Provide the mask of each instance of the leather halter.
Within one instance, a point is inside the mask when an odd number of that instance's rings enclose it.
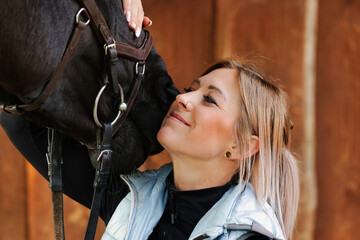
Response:
[[[153,40],[149,32],[145,31],[145,38],[142,46],[138,49],[126,44],[116,42],[111,35],[109,28],[103,16],[97,6],[94,0],[79,0],[85,8],[80,10],[76,16],[76,27],[74,32],[66,49],[61,61],[58,66],[56,71],[51,80],[47,83],[39,96],[32,102],[28,104],[0,104],[0,112],[3,111],[14,114],[22,114],[25,112],[29,112],[39,110],[52,92],[56,84],[61,77],[70,59],[78,44],[85,27],[86,27],[90,21],[100,43],[103,44],[105,51],[105,55],[108,55],[109,74],[113,91],[117,94],[119,90],[116,76],[115,65],[117,62],[117,56],[138,62],[137,69],[139,64],[144,69],[145,65],[145,61],[151,51],[153,44]],[[137,76],[129,99],[127,108],[113,125],[113,135],[118,130],[122,122],[128,114],[135,99],[143,77],[143,71],[135,73]],[[81,13],[87,18],[86,22],[79,19]]]

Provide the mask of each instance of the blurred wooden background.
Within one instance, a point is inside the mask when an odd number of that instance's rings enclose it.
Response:
[[[145,12],[153,21],[153,26],[149,28],[155,40],[155,47],[166,63],[170,74],[179,89],[183,89],[210,64],[217,60],[231,56],[241,56],[256,62],[265,73],[281,81],[287,90],[294,124],[292,150],[297,154],[302,172],[301,201],[295,239],[320,240],[342,239],[347,240],[358,239],[358,230],[360,219],[360,129],[360,70],[359,66],[360,60],[360,1],[356,0],[194,0],[190,1],[178,0],[143,0]],[[28,239],[32,240],[53,239],[53,228],[50,195],[47,182],[22,158],[0,128],[0,230],[0,239]],[[65,227],[67,239],[83,239],[89,211],[69,199],[65,199]],[[100,223],[97,240],[105,227]]]

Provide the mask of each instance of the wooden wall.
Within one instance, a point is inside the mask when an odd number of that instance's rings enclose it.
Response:
[[[319,4],[319,18],[317,50],[317,78],[316,87],[317,91],[316,100],[316,120],[317,151],[316,158],[318,194],[317,223],[315,234],[315,239],[359,239],[358,233],[360,224],[360,127],[360,83],[359,79],[360,71],[359,65],[360,61],[360,1],[349,0],[345,1],[331,1],[321,0]]]
[[[287,90],[294,124],[292,149],[297,154],[302,172],[301,201],[295,239],[357,239],[356,227],[360,221],[360,159],[359,143],[360,126],[360,81],[356,80],[359,75],[360,49],[360,2],[356,0],[196,0],[189,1],[178,0],[143,0],[145,12],[153,21],[153,26],[149,28],[155,40],[155,47],[166,63],[169,72],[180,90],[187,86],[195,78],[210,64],[225,57],[236,56],[244,57],[253,61],[268,75],[280,80]],[[47,184],[24,160],[10,144],[4,133],[0,129],[0,180],[0,225],[1,239],[53,239],[50,193]],[[82,239],[86,226],[88,210],[66,198],[65,205],[67,239]],[[98,232],[102,232],[105,226],[101,225]],[[166,153],[159,158],[166,159]]]

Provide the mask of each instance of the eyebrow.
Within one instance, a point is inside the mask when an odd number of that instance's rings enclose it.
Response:
[[[226,101],[226,97],[225,95],[220,89],[213,85],[209,85],[208,89],[217,91],[218,92],[222,95],[225,101]],[[192,82],[197,84],[200,85],[200,80],[198,79],[196,79]]]

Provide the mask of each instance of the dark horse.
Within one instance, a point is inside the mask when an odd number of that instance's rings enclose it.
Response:
[[[76,0],[50,1],[36,0],[32,1],[22,0],[13,0],[0,3],[0,103],[30,103],[36,99],[54,74],[66,48],[74,27],[74,17],[81,7]],[[77,47],[54,89],[39,110],[25,113],[30,119],[48,127],[57,129],[84,144],[91,150],[95,148],[97,127],[92,116],[94,102],[103,80],[107,73],[104,64],[104,51],[91,27],[86,27]],[[156,140],[156,133],[168,109],[178,92],[167,72],[163,61],[153,47],[146,61],[146,70],[144,79],[132,109],[119,130],[113,137],[112,143],[113,155],[112,165],[114,173],[126,173],[141,165],[147,156],[161,151],[161,147]],[[144,30],[139,38],[135,37],[134,32],[130,30],[124,15],[121,1],[100,0],[96,2],[106,21],[115,40],[139,48],[143,43],[145,36]],[[102,122],[111,122],[117,114],[119,99],[106,89],[100,100],[98,114]],[[118,81],[123,87],[126,96],[134,77],[135,62],[120,57],[116,66]]]

